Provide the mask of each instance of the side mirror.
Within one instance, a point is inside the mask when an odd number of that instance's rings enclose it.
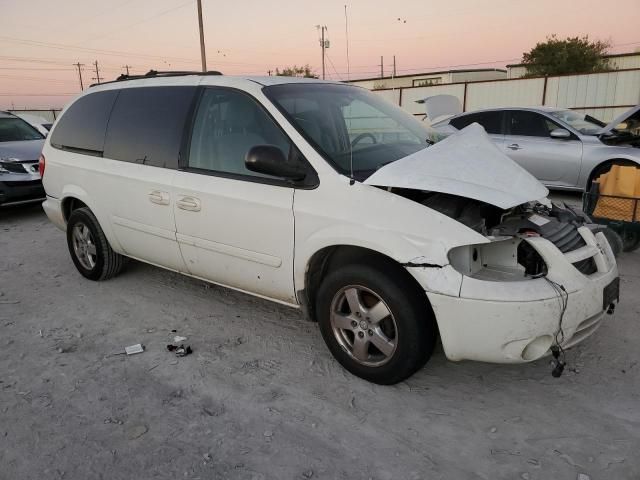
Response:
[[[283,178],[295,181],[303,180],[307,174],[299,167],[288,162],[283,152],[279,147],[272,145],[256,145],[250,149],[245,158],[245,165],[248,170],[264,174]]]
[[[568,139],[571,137],[571,133],[567,130],[562,128],[555,128],[557,129],[553,129],[550,133],[550,137],[556,139]]]

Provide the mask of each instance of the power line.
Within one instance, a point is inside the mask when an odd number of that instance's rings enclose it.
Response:
[[[100,39],[107,37],[115,33],[128,29],[132,27],[149,21],[184,7],[193,3],[195,0],[190,0],[176,6],[166,10],[162,11],[157,14],[152,16],[115,29],[101,35],[87,39],[82,42],[83,43]]]

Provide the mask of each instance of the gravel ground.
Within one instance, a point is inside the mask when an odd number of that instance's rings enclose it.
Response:
[[[82,279],[69,258],[63,233],[52,227],[39,207],[0,211],[0,479],[219,479],[580,479],[640,479],[640,370],[638,349],[640,301],[640,253],[625,254],[619,259],[623,302],[593,337],[568,353],[569,370],[559,379],[552,378],[548,360],[517,366],[447,361],[440,348],[426,367],[404,383],[391,387],[376,386],[349,375],[330,356],[315,325],[304,320],[297,311],[132,261],[123,275],[99,284]],[[176,334],[186,336],[195,354],[179,359],[164,349]],[[147,351],[135,356],[118,355],[125,346],[142,342]]]

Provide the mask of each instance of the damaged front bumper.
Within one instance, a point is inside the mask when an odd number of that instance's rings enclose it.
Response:
[[[618,274],[614,255],[603,233],[594,234],[585,226],[577,229],[587,245],[577,250],[564,254],[551,242],[539,236],[523,239],[537,251],[547,266],[546,275],[535,278],[528,277],[517,281],[502,281],[482,275],[463,275],[450,265],[434,268],[407,268],[422,285],[441,285],[435,289],[431,288],[427,293],[438,323],[445,354],[451,360],[472,360],[503,363],[518,363],[536,360],[547,354],[559,331],[560,316],[563,309],[562,301],[552,283],[561,285],[568,295],[568,301],[562,319],[562,334],[557,337],[564,348],[574,346],[589,336],[599,327],[610,304],[617,302],[617,290]],[[597,268],[589,275],[582,274],[573,264],[591,257]]]

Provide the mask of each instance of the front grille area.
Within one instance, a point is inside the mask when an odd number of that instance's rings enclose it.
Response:
[[[21,163],[15,162],[0,162],[0,166],[1,166],[8,171],[12,173],[21,173],[23,174],[28,172],[28,166]]]
[[[577,227],[572,223],[565,223],[557,222],[558,228],[550,232],[545,233],[543,237],[551,242],[563,253],[570,252],[586,245],[584,240],[578,231]],[[572,264],[584,275],[590,275],[597,272],[597,267],[593,258],[589,258]]]

